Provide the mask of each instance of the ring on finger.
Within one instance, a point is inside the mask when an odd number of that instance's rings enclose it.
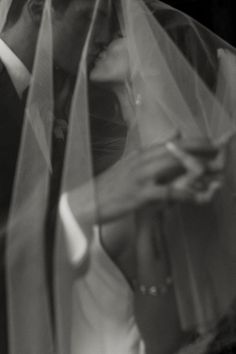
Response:
[[[176,158],[181,162],[186,169],[193,172],[197,175],[201,175],[203,170],[202,164],[201,166],[199,163],[199,162],[187,153],[181,149],[174,143],[170,141],[165,144],[166,149]]]

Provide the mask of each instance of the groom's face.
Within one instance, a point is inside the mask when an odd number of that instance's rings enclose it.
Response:
[[[66,71],[72,74],[76,73],[91,22],[95,3],[95,0],[72,0],[71,2],[63,13],[59,13],[55,10],[53,21],[54,33],[54,58],[57,65]],[[92,39],[88,54],[89,66],[93,62],[103,46],[107,44],[109,40],[108,15],[108,0],[101,0],[101,5],[99,8],[92,34]]]

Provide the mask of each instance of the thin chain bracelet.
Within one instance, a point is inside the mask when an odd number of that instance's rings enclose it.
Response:
[[[147,286],[143,284],[138,284],[136,287],[136,288],[142,295],[147,296],[154,296],[154,297],[167,294],[169,290],[169,289],[173,284],[173,280],[171,276],[168,276],[165,280],[165,282],[157,286],[155,285]]]

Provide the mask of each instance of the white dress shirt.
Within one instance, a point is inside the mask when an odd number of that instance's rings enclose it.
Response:
[[[20,98],[21,98],[24,91],[28,86],[30,82],[30,77],[31,77],[30,73],[23,63],[2,39],[0,37],[0,58],[5,67]]]

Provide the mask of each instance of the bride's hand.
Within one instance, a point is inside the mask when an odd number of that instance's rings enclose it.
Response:
[[[128,50],[127,45],[126,38],[115,38],[110,44],[99,56],[92,71],[91,70],[90,79],[94,82],[108,84],[117,85],[122,84],[126,81],[129,76],[130,65],[129,64]]]
[[[195,191],[195,198],[196,202],[201,203],[209,202],[212,198],[217,190],[222,186],[224,178],[225,172],[226,152],[224,147],[218,147],[206,140],[202,139],[193,139],[189,140],[180,140],[174,144],[170,145],[170,149],[174,155],[181,156],[183,151],[190,155],[196,159],[203,168],[203,172],[200,176],[196,178],[193,176],[191,180],[191,175],[187,174],[179,179],[176,183],[182,185],[188,183],[191,188]]]
[[[102,223],[110,222],[130,213],[150,203],[156,202],[161,206],[168,200],[183,202],[190,201],[194,202],[196,197],[195,193],[189,187],[189,181],[196,178],[202,174],[202,166],[192,157],[183,152],[182,156],[175,156],[167,150],[165,146],[155,145],[143,151],[135,152],[117,163],[94,180],[96,192],[96,206],[92,199],[92,188],[90,184],[72,191],[68,194],[69,202],[72,210],[76,217],[96,223],[98,220]]]

